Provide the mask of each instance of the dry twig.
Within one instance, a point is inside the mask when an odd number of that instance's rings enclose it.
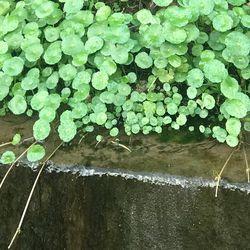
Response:
[[[217,199],[218,195],[218,191],[221,178],[221,176],[224,170],[228,164],[231,158],[236,151],[240,148],[241,144],[241,143],[237,146],[239,147],[234,148],[228,157],[223,166],[221,170],[217,176],[215,177],[216,183],[215,196]]]
[[[33,194],[36,186],[37,186],[37,184],[42,172],[44,169],[48,160],[52,157],[61,146],[64,143],[60,143],[56,148],[47,158],[43,163],[38,173],[31,190],[28,198],[24,209],[19,223],[14,235],[8,247],[8,249],[10,249],[14,242],[17,236],[17,235],[21,233],[21,228],[26,214],[31,200]]]

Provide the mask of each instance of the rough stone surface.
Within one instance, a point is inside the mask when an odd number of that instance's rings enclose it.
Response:
[[[102,177],[94,176],[83,177],[66,173],[44,172],[39,182],[23,225],[22,232],[12,249],[29,250],[109,250],[160,249],[164,250],[187,249],[193,250],[198,249],[250,249],[250,209],[250,196],[239,190],[234,191],[224,188],[220,189],[218,198],[214,198],[214,188],[191,185],[184,188],[177,185],[159,185],[126,178],[103,175]],[[37,174],[28,168],[17,167],[0,193],[0,249],[5,250],[18,223],[30,189]],[[1,169],[1,178],[5,169]]]

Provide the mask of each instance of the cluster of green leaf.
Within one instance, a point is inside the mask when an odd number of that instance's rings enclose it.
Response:
[[[164,126],[168,126],[177,130],[184,126],[191,131],[197,128],[201,132],[233,147],[239,143],[239,136],[243,128],[250,131],[250,118],[248,114],[250,107],[249,93],[250,65],[250,7],[246,0],[176,0],[153,0],[158,10],[153,14],[149,9],[142,9],[134,14],[115,12],[103,2],[96,3],[93,8],[89,8],[89,1],[83,0],[26,0],[22,1],[2,0],[0,4],[0,112],[3,116],[8,110],[17,115],[26,114],[30,116],[38,114],[39,118],[35,123],[33,129],[34,138],[38,141],[44,141],[51,132],[51,123],[56,119],[60,120],[58,131],[61,141],[70,142],[79,130],[90,132],[101,126],[109,130],[111,136],[117,136],[122,125],[128,135],[141,133],[146,134],[153,132],[161,133]],[[37,146],[29,158],[32,160],[36,152],[44,153]]]

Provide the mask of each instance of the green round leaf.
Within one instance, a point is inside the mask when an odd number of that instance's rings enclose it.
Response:
[[[199,69],[197,68],[195,68],[193,69],[188,72],[187,81],[188,85],[195,88],[198,88],[202,86],[204,80],[204,76],[203,72]]]
[[[234,6],[240,6],[245,3],[246,3],[246,0],[227,0],[229,4],[233,5]]]
[[[69,120],[65,122],[63,122],[61,123],[58,128],[59,136],[62,141],[66,142],[70,142],[75,136],[77,132],[77,128],[74,122]]]
[[[45,150],[43,146],[39,145],[32,145],[27,152],[27,157],[28,161],[33,162],[35,162],[41,160],[45,155]]]
[[[190,7],[195,9],[199,11],[201,15],[208,15],[213,11],[214,7],[214,5],[215,5],[213,0],[199,0],[197,3],[197,0],[189,0],[189,5]]]
[[[59,76],[65,81],[69,81],[74,79],[77,73],[77,71],[75,67],[71,64],[65,64],[67,65],[62,65],[59,69]]]
[[[55,119],[56,115],[55,109],[51,107],[44,107],[39,113],[39,117],[40,119],[50,123],[51,122]]]
[[[233,135],[228,135],[226,138],[226,143],[231,147],[235,147],[239,144],[239,140],[238,137],[237,137]]]
[[[9,101],[8,106],[9,110],[10,109],[13,114],[18,115],[25,113],[26,109],[27,109],[27,105],[26,101],[24,97],[20,95],[16,95]]]
[[[21,135],[19,134],[15,134],[13,138],[11,143],[12,145],[16,145],[20,143],[21,139]]]
[[[43,56],[46,63],[50,65],[56,64],[57,63],[61,60],[62,56],[61,46],[61,42],[57,42],[59,41],[52,43],[51,43],[46,50]]]
[[[229,76],[225,78],[221,83],[221,91],[224,96],[228,98],[234,98],[236,93],[237,93],[239,89],[239,85],[236,79],[233,78]]]
[[[143,69],[145,69],[149,68],[153,65],[153,61],[151,57],[145,52],[140,52],[140,53],[136,55],[135,60],[135,64],[136,62],[137,66]]]
[[[38,18],[44,18],[51,15],[53,13],[55,6],[53,2],[51,1],[43,1],[39,6],[35,9],[35,13]]]
[[[51,130],[49,122],[48,122],[44,120],[40,119],[36,121],[33,126],[33,134],[35,139],[39,141],[41,141],[45,139],[49,136]]]
[[[219,142],[224,143],[227,137],[227,133],[226,130],[218,126],[214,126],[212,130],[213,132],[213,137],[217,139]]]
[[[136,14],[137,19],[138,19],[141,24],[148,24],[152,22],[153,20],[153,16],[151,12],[149,10],[145,9],[143,9],[139,10]]]
[[[244,27],[249,28],[250,28],[250,15],[245,15],[241,18],[241,22]]]
[[[115,137],[119,134],[119,129],[115,127],[111,129],[110,132],[110,136]]]
[[[96,52],[102,48],[104,43],[102,39],[100,37],[96,36],[94,36],[90,37],[86,42],[85,45],[85,49],[88,54],[91,54]]]
[[[68,55],[72,55],[73,56],[78,54],[82,51],[84,50],[84,45],[80,38],[76,35],[70,35],[72,36],[68,36],[64,38],[63,38],[61,46],[62,46],[62,50],[64,54]]]
[[[231,56],[247,56],[250,52],[250,38],[245,35],[245,34],[238,31],[233,31],[226,36],[225,40],[225,44],[227,49]]]
[[[237,118],[244,118],[246,116],[247,112],[247,108],[241,100],[237,99],[227,99],[224,103],[226,112],[230,115]]]
[[[240,134],[241,128],[241,123],[239,119],[235,118],[229,118],[226,122],[226,129],[229,134],[234,136],[238,136]]]
[[[52,42],[56,41],[59,37],[60,33],[59,34],[59,29],[51,26],[49,26],[44,30],[44,34],[47,41],[51,43]]]
[[[106,88],[107,87],[109,78],[107,73],[105,72],[100,71],[95,73],[94,73],[92,77],[92,86],[97,90],[102,90]]]
[[[4,42],[5,41],[0,41],[0,54],[5,54],[8,50],[8,43]]]
[[[9,151],[7,151],[3,153],[0,159],[0,163],[5,165],[6,163],[6,165],[11,164],[15,161],[16,157],[14,153],[15,152]]]
[[[233,27],[233,20],[229,15],[222,13],[224,14],[220,14],[216,16],[215,17],[213,20],[213,26],[215,29],[216,30],[220,32],[225,32],[229,30]]]
[[[216,83],[220,83],[222,81],[226,78],[228,74],[227,69],[226,69],[224,64],[218,60],[216,59],[215,59],[206,63],[203,70],[204,70],[205,77],[212,82]]]
[[[177,124],[181,126],[185,125],[187,121],[187,119],[186,115],[182,114],[180,114],[176,119]]]
[[[5,61],[2,68],[3,72],[10,76],[15,76],[19,75],[22,71],[24,66],[24,60],[19,57],[13,57]]]
[[[202,96],[202,101],[205,108],[209,110],[213,109],[215,106],[215,100],[213,96],[209,94],[205,93],[203,93]]]
[[[48,95],[48,91],[44,90],[40,90],[42,91],[39,91],[34,95],[33,96],[30,103],[33,110],[40,110],[44,107],[46,99],[47,99]]]
[[[163,26],[163,34],[166,40],[171,43],[174,44],[179,44],[185,41],[187,37],[187,35],[186,31],[182,28],[176,27],[167,22],[165,22]]]

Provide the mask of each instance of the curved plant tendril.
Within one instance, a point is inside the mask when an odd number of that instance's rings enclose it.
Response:
[[[125,149],[131,153],[132,151],[132,150],[123,144],[120,143],[116,141],[111,141],[111,143],[115,145],[116,146],[117,146],[121,147]]]

